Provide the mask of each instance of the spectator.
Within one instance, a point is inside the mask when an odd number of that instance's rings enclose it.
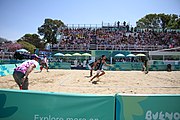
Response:
[[[117,29],[117,30],[98,28],[100,29],[92,29],[84,28],[72,29],[68,28],[61,31],[64,35],[64,37],[59,44],[61,49],[74,49],[89,50],[90,48],[90,44],[95,44],[101,46],[100,49],[109,48],[109,49],[124,48],[127,46],[131,46],[135,48],[140,47],[147,45],[154,46],[162,46],[168,48],[177,47],[175,46],[180,46],[180,40],[179,42],[180,37],[180,33],[174,32],[165,32],[167,33],[161,32],[157,32],[149,30],[134,32],[138,30],[135,30],[133,33],[133,28],[131,29],[131,33],[128,32],[129,30],[128,28],[126,33],[126,31],[125,31]],[[119,45],[119,48],[118,47],[114,47],[112,46],[116,46]],[[125,20],[124,22],[124,26],[126,24]],[[129,26],[126,27],[129,28]]]

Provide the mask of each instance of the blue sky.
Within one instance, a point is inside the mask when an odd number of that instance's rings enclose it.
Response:
[[[145,16],[146,14],[155,13],[176,14],[180,15],[180,0],[0,0],[0,36],[9,40],[16,40],[20,38],[25,34],[30,33],[37,33],[37,28],[43,24],[45,18],[49,18],[62,20],[66,24],[101,24],[102,22],[107,23],[114,23],[115,21],[119,21],[122,23],[123,21],[130,22],[131,25],[135,26],[136,21],[141,18]]]

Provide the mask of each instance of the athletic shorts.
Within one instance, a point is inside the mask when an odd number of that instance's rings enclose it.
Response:
[[[44,63],[41,63],[41,66],[44,67],[48,67],[48,64]]]
[[[99,72],[104,72],[104,70],[102,68],[101,70],[97,70],[97,74],[101,73]]]
[[[90,71],[92,68],[88,63],[88,67]]]
[[[18,71],[14,71],[13,73],[13,77],[15,81],[18,85],[20,87],[21,85],[23,90],[28,90],[28,84],[29,86],[28,78],[26,78],[23,82],[22,79],[24,76],[24,74],[23,73]]]

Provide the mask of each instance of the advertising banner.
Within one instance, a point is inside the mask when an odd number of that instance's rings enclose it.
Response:
[[[116,120],[180,120],[180,95],[133,95],[123,95],[117,94],[116,97]]]
[[[73,94],[51,93],[46,93],[31,91],[9,90],[0,90],[0,120],[114,120],[115,106],[115,97],[110,95],[106,96],[107,95],[83,95]]]

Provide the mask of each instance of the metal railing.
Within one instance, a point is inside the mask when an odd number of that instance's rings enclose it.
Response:
[[[102,24],[67,24],[66,26],[69,28],[102,28]]]
[[[14,54],[14,52],[0,52],[0,59],[4,60],[5,59],[12,59]]]
[[[53,47],[52,50],[56,50],[61,51],[59,50],[64,50],[68,51],[69,49],[69,51],[73,50],[84,51],[90,50],[90,46],[89,45],[85,46],[82,44],[67,44],[65,45],[59,45],[59,47]]]
[[[158,50],[167,49],[168,47],[169,46],[165,46],[157,45],[159,46],[149,45],[143,45],[145,46],[141,45],[102,45],[92,44],[88,44],[85,46],[82,44],[67,44],[65,45],[60,45],[59,47],[55,47],[51,49],[54,50],[58,50],[56,51],[65,50],[75,50],[79,51],[77,50],[81,51],[96,50],[120,50],[135,51],[154,51]]]
[[[157,45],[159,46],[149,45],[96,45],[96,50],[121,50],[136,51],[154,51],[168,48],[168,46],[163,46]]]

